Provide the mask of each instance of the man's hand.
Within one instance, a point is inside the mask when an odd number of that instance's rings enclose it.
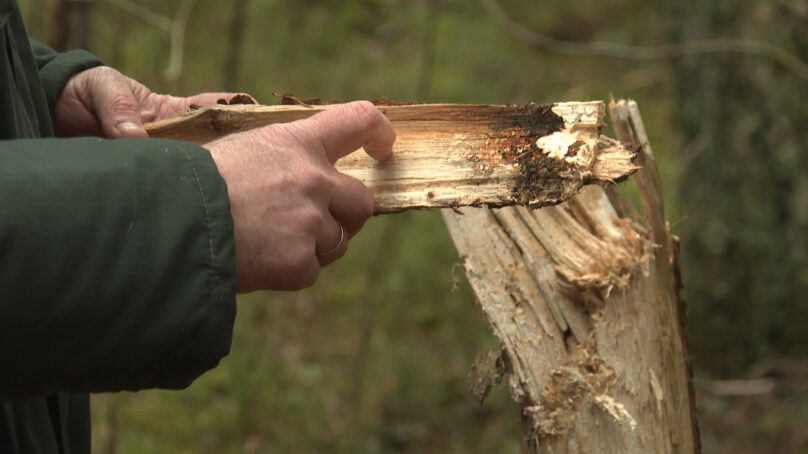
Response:
[[[112,138],[128,138],[147,137],[143,123],[170,117],[178,113],[187,111],[192,104],[203,106],[214,104],[221,98],[229,98],[231,94],[221,93],[208,93],[186,98],[155,94],[145,86],[109,67],[97,67],[79,73],[69,80],[56,103],[54,122],[56,135],[60,137],[93,136]]]
[[[357,233],[373,212],[374,204],[372,192],[359,181],[336,171],[333,166],[337,160],[361,147],[373,158],[382,161],[391,156],[395,133],[389,120],[369,102],[355,102],[328,109],[307,119],[285,124],[278,124],[228,136],[206,145],[227,185],[234,221],[239,293],[261,289],[293,290],[313,285],[321,268],[341,257],[347,248],[348,239]]]

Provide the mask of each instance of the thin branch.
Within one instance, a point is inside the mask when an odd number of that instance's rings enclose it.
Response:
[[[167,80],[174,81],[178,78],[182,70],[184,47],[184,41],[186,25],[196,0],[184,0],[179,7],[173,22],[171,30],[171,45],[169,65],[164,74]]]
[[[724,53],[737,53],[760,56],[774,60],[804,79],[808,79],[808,64],[783,48],[768,41],[738,38],[719,38],[687,41],[653,46],[638,46],[598,41],[588,42],[574,42],[559,40],[536,32],[527,28],[510,17],[495,0],[479,0],[488,14],[493,18],[515,38],[539,49],[562,54],[581,56],[600,56],[638,60],[659,60],[676,58],[688,55]]]
[[[184,0],[180,5],[174,18],[172,19],[130,0],[104,0],[118,7],[145,22],[159,29],[169,35],[170,47],[169,63],[164,73],[164,77],[170,81],[176,80],[181,73],[184,50],[184,41],[186,25],[196,0]]]
[[[683,160],[680,168],[684,169],[691,165],[701,154],[705,150],[712,139],[715,131],[715,122],[703,121],[698,133],[686,144],[681,153]]]
[[[116,6],[131,14],[141,20],[162,30],[167,33],[171,32],[173,25],[172,19],[155,12],[139,4],[129,0],[106,0],[107,2]]]
[[[777,386],[777,382],[771,378],[759,378],[757,379],[735,380],[714,380],[707,382],[706,388],[710,394],[718,396],[753,396],[767,394],[773,392]]]

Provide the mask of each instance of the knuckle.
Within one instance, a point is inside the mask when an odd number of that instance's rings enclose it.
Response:
[[[297,182],[304,194],[311,195],[320,195],[325,193],[332,184],[331,177],[322,170],[314,166],[306,166],[297,171]]]
[[[363,221],[371,217],[375,210],[375,201],[374,196],[371,190],[366,188],[360,201],[361,214],[363,217]]]
[[[287,289],[294,290],[305,288],[314,284],[319,276],[319,266],[315,263],[316,259],[313,254],[300,253],[290,258],[288,270],[290,278],[286,280],[286,284]]]
[[[289,256],[286,260],[288,271],[294,276],[299,276],[308,266],[310,261],[306,254],[302,251],[306,248],[298,248],[298,250],[291,252]]]
[[[309,206],[308,208],[301,210],[298,221],[301,229],[304,232],[317,232],[324,221],[324,214],[313,206]]]
[[[118,71],[110,67],[106,66],[100,66],[86,71],[87,77],[92,77],[98,80],[102,80],[111,77],[115,77]]]
[[[348,104],[348,108],[351,109],[353,115],[357,122],[365,129],[370,129],[379,124],[381,114],[375,106],[370,101],[357,101]]]
[[[124,93],[115,93],[108,101],[109,107],[117,112],[132,112],[137,111],[137,105],[134,99],[130,94]]]

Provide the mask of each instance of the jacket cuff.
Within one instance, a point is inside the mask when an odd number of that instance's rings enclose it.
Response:
[[[171,370],[171,364],[185,360],[189,365],[189,370],[182,371],[175,377],[167,377],[162,387],[177,389],[187,387],[199,375],[217,366],[220,360],[229,353],[236,308],[236,293],[237,275],[233,220],[230,209],[230,202],[225,181],[221,176],[208,150],[182,142],[175,142],[184,153],[198,186],[200,201],[204,210],[205,222],[208,231],[209,249],[209,264],[207,316],[203,317],[196,333],[190,339],[175,348],[170,356],[164,359],[165,363],[164,370]],[[219,338],[219,343],[210,341]],[[201,344],[206,348],[200,349]]]
[[[34,40],[31,40],[32,49],[39,69],[40,78],[45,92],[51,117],[54,116],[56,102],[70,78],[83,71],[91,68],[104,65],[104,63],[94,55],[84,50],[74,50],[63,53],[58,53],[46,46]]]

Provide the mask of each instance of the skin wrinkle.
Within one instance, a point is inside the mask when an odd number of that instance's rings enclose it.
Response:
[[[334,162],[364,146],[367,153],[379,161],[391,156],[395,133],[389,120],[367,101],[344,104],[299,121],[232,134],[205,145],[227,187],[234,227],[237,267],[237,291],[244,292],[262,289],[296,290],[312,285],[318,277],[320,269],[343,256],[348,246],[348,239],[358,232],[372,214],[375,203],[372,192],[358,180],[338,172],[333,166]],[[219,98],[229,99],[235,95],[212,93],[183,98],[151,93],[146,87],[108,67],[97,67],[72,77],[57,101],[55,124],[61,136],[97,135],[109,138],[146,137],[142,119],[158,119],[188,110],[189,104],[206,105],[215,104]],[[335,252],[320,256],[316,252],[336,248]]]

